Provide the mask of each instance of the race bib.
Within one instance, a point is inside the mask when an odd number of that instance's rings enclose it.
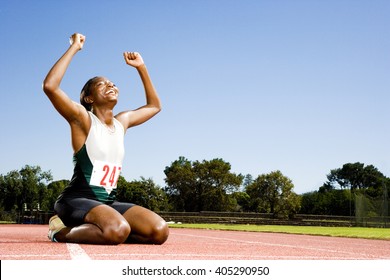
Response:
[[[91,176],[90,184],[96,186],[104,187],[107,191],[109,193],[115,188],[121,171],[121,166],[115,165],[115,164],[103,161],[95,160],[94,165]]]

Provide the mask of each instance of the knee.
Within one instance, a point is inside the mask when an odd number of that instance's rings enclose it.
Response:
[[[124,243],[127,239],[129,235],[131,230],[129,224],[126,222],[122,221],[117,224],[113,225],[111,225],[103,230],[103,234],[108,244],[116,245],[119,244]]]
[[[169,228],[167,224],[164,220],[162,220],[153,227],[151,238],[151,243],[158,245],[160,245],[164,243],[168,238],[169,234]]]

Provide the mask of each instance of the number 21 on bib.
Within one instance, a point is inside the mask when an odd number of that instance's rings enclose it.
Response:
[[[107,191],[109,193],[115,188],[121,171],[121,166],[116,165],[112,163],[96,160],[94,164],[93,170],[91,176],[90,184],[96,186],[104,187]]]

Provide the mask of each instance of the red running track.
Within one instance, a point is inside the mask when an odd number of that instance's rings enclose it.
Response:
[[[168,241],[162,245],[145,245],[123,244],[115,246],[67,244],[50,242],[46,237],[48,225],[0,225],[0,260],[60,260],[81,259],[104,260],[390,260],[390,241],[302,235],[270,233],[208,230],[184,229],[177,229],[171,228]]]

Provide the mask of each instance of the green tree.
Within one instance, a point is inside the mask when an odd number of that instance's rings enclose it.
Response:
[[[203,160],[202,162],[198,161],[192,162],[183,157],[179,157],[179,159],[173,162],[171,166],[167,166],[164,171],[166,176],[165,181],[167,185],[165,190],[176,211],[228,211],[236,208],[235,201],[230,195],[236,191],[242,183],[243,177],[241,174],[237,175],[231,172],[231,165],[221,159],[214,159],[209,161]]]
[[[21,196],[18,202],[18,206],[20,210],[21,205],[26,204],[28,209],[32,209],[37,207],[37,205],[41,204],[45,191],[48,182],[52,180],[52,176],[50,171],[42,171],[41,167],[37,166],[31,166],[27,165],[19,171],[22,180],[23,190]]]
[[[208,210],[209,211],[228,211],[235,207],[234,202],[229,195],[237,191],[243,180],[243,176],[234,174],[230,172],[231,168],[231,165],[221,159],[213,159],[209,161],[203,160],[202,162],[196,161],[193,164],[193,169],[198,178],[195,186],[198,204],[198,211]]]
[[[280,171],[275,171],[268,174],[259,175],[251,184],[247,186],[246,191],[250,198],[250,210],[258,212],[273,213],[274,216],[288,218],[286,217],[292,216],[298,212],[300,207],[300,199],[298,195],[293,192],[294,185],[290,179],[282,174]]]
[[[301,195],[301,206],[300,213],[304,214],[325,215],[336,215],[347,216],[354,215],[354,202],[351,196],[350,190],[345,190],[320,188],[319,191],[315,191],[306,193]]]
[[[154,183],[152,179],[146,179],[141,176],[141,180],[134,180],[128,183],[121,175],[117,184],[117,192],[116,196],[119,201],[130,202],[144,207],[154,211],[165,211],[169,210],[169,206],[166,194],[161,188]]]
[[[235,211],[245,211],[243,212],[251,211],[250,202],[250,197],[247,193],[243,191],[244,192],[235,192],[231,195],[232,199],[234,199],[236,203],[234,203],[236,206]]]
[[[42,199],[41,210],[46,211],[53,211],[55,202],[60,194],[63,190],[69,183],[69,180],[57,180],[59,181],[54,181],[52,182],[47,186],[45,194],[44,199]]]
[[[302,204],[301,213],[309,214],[330,215],[341,215],[350,216],[359,215],[364,216],[370,212],[370,215],[387,216],[388,210],[388,190],[390,186],[390,180],[383,175],[377,168],[372,165],[366,165],[359,162],[347,163],[340,168],[332,169],[327,176],[327,181],[320,187],[318,191],[307,193],[302,195]]]
[[[375,167],[372,165],[363,166],[365,164],[358,162],[354,163],[348,163],[344,164],[341,168],[331,170],[327,176],[328,180],[325,185],[335,188],[349,189],[353,192],[357,190],[363,190],[369,195],[373,197],[381,196],[383,193],[383,187],[386,182],[387,178]]]
[[[164,172],[166,176],[165,181],[167,185],[164,189],[168,196],[169,200],[175,211],[194,211],[196,208],[196,201],[193,196],[195,192],[194,187],[196,183],[196,175],[193,170],[191,161],[190,161],[184,157],[179,157],[179,159],[173,162],[170,166],[165,168]]]
[[[46,183],[53,179],[50,171],[42,171],[39,166],[32,166],[26,165],[18,171],[14,170],[3,176],[0,181],[0,186],[3,197],[3,202],[4,210],[7,211],[15,210],[20,211],[24,208],[24,204],[29,209],[37,208],[37,206],[41,204],[45,196]]]
[[[0,184],[1,196],[2,208],[6,211],[18,210],[17,203],[18,199],[21,195],[22,189],[23,191],[23,186],[20,174],[17,170],[13,170],[4,175],[1,176]]]

